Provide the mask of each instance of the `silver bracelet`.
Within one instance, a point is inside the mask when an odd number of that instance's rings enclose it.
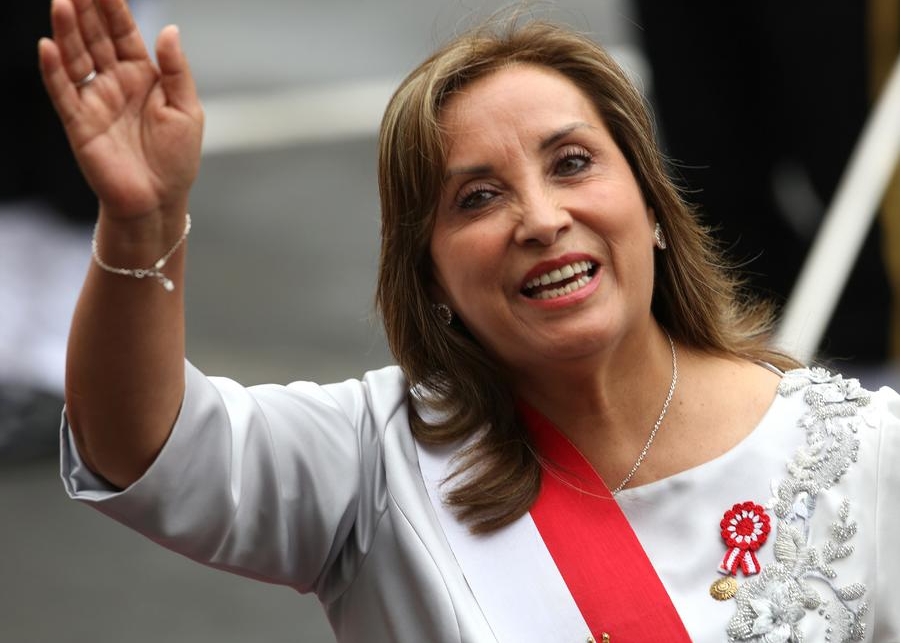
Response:
[[[173,292],[174,284],[161,270],[177,249],[183,244],[191,229],[191,220],[190,213],[185,214],[185,227],[181,236],[169,250],[149,268],[144,269],[140,268],[134,269],[119,268],[108,265],[101,259],[98,253],[97,230],[99,223],[95,225],[91,243],[93,260],[103,270],[112,273],[142,279],[146,277],[155,277],[167,292]]]

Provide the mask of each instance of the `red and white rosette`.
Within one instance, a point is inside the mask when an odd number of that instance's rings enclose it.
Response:
[[[736,575],[739,567],[747,577],[760,572],[760,566],[755,553],[766,541],[770,532],[770,518],[763,507],[751,501],[735,504],[725,512],[720,524],[722,537],[727,547],[727,551],[719,567],[719,571],[724,574]]]

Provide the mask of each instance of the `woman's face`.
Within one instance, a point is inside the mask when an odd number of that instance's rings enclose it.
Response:
[[[483,346],[513,372],[586,358],[648,328],[653,284],[654,213],[646,205],[632,171],[591,102],[570,80],[552,69],[521,64],[498,71],[471,83],[447,101],[440,118],[448,146],[447,166],[430,246],[434,267],[435,301],[447,303]]]

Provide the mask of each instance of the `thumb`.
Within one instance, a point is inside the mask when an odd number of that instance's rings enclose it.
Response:
[[[160,32],[156,44],[156,55],[161,74],[160,82],[166,97],[167,103],[184,112],[195,112],[199,106],[195,83],[188,62],[181,45],[178,27],[174,25],[169,25]]]

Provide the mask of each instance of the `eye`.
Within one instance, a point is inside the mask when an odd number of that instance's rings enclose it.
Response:
[[[579,173],[592,164],[592,155],[584,149],[579,147],[565,148],[558,156],[554,164],[554,171],[557,175],[567,177],[575,175]]]
[[[461,209],[468,210],[476,209],[485,205],[498,194],[496,189],[488,185],[481,184],[469,187],[459,195],[456,201],[456,205]]]

